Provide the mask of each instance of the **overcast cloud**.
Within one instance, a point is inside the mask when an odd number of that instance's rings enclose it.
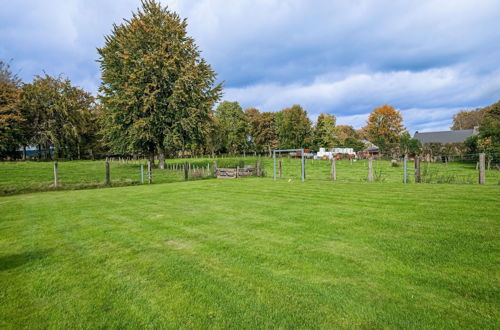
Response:
[[[196,40],[204,56],[225,83],[225,99],[238,101],[244,107],[256,107],[263,111],[275,111],[294,104],[301,104],[314,119],[321,111],[337,115],[339,124],[349,124],[358,128],[364,125],[368,114],[374,107],[387,103],[402,111],[406,126],[412,131],[449,129],[451,116],[460,109],[470,109],[491,104],[500,99],[500,1],[492,0],[407,1],[365,0],[338,1],[326,0],[201,0],[195,1],[163,0],[169,7],[188,19],[189,32]],[[130,16],[141,3],[137,0],[15,0],[0,0],[0,59],[11,62],[12,68],[26,81],[43,72],[67,75],[74,83],[96,94],[99,82],[96,47],[103,46],[103,36],[110,32],[112,24]]]

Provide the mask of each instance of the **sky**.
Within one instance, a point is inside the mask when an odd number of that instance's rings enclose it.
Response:
[[[365,125],[368,114],[379,105],[389,104],[401,111],[409,132],[449,130],[453,114],[460,110],[486,106],[500,100],[500,0],[408,0],[402,1],[384,0],[162,0],[161,2],[187,20],[189,33],[196,41],[204,57],[218,74],[218,80],[225,83],[223,100],[238,101],[243,108],[255,107],[263,111],[277,111],[295,104],[303,105],[313,120],[321,113],[331,113],[337,117],[337,124],[347,124],[359,128]],[[0,0],[0,60],[10,63],[12,70],[28,83],[37,74],[63,75],[71,79],[73,83],[97,95],[100,77],[96,48],[102,46],[114,23],[120,23],[141,5],[139,0]]]

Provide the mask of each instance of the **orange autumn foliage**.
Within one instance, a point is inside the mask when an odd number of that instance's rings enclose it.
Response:
[[[391,143],[398,142],[400,134],[405,130],[404,126],[402,123],[403,119],[399,111],[392,106],[388,105],[384,105],[374,109],[374,111],[370,114],[366,125],[363,129],[366,133],[367,137],[372,141],[378,141],[383,140]]]

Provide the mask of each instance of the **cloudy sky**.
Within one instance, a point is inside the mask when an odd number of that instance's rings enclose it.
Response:
[[[461,109],[470,109],[491,104],[500,99],[500,0],[401,1],[378,0],[161,0],[188,20],[190,34],[195,38],[204,58],[214,67],[225,87],[224,99],[238,101],[244,107],[256,107],[263,111],[275,111],[294,104],[301,104],[313,119],[322,112],[335,114],[339,124],[349,124],[358,128],[364,125],[368,114],[376,106],[390,104],[401,110],[407,127],[411,132],[449,129],[453,113]],[[119,23],[140,5],[140,0],[0,0],[0,59],[11,63],[13,70],[26,81],[43,72],[53,75],[62,73],[78,85],[96,94],[100,79],[96,48],[103,45],[103,37],[110,32],[112,23]]]

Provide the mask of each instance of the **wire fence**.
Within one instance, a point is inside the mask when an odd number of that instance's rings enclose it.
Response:
[[[153,165],[150,172],[147,160],[134,160],[123,158],[110,159],[106,161],[64,161],[56,163],[50,162],[25,161],[13,162],[0,162],[0,195],[6,195],[29,192],[55,190],[66,190],[96,188],[112,186],[122,186],[146,184],[171,183],[175,182],[214,179],[216,167],[237,168],[244,168],[257,163],[255,158],[245,157],[247,158],[194,159],[177,159],[165,161],[164,169],[159,169],[157,160]]]
[[[274,174],[273,159],[269,157],[254,157],[172,159],[165,162],[165,169],[158,169],[158,162],[151,168],[151,179],[148,170],[148,162],[144,160],[116,159],[107,161],[71,161],[59,162],[57,166],[57,183],[55,179],[54,162],[0,162],[0,195],[59,189],[82,189],[115,186],[166,183],[212,179],[216,177],[216,169],[225,168],[240,169],[258,165],[259,171],[258,176],[272,179]],[[385,159],[373,159],[371,167],[371,181],[369,177],[370,161],[365,159],[339,159],[334,162],[321,159],[305,159],[305,181],[314,180],[348,182],[376,182],[399,183],[404,182],[404,159],[389,160]],[[446,155],[431,159],[422,158],[420,162],[420,183],[477,184],[479,179],[479,154],[469,154],[467,155]],[[278,180],[301,180],[301,158],[292,158],[286,154],[282,154],[277,157],[276,176]],[[486,155],[484,176],[486,185],[500,185],[500,154]],[[414,158],[407,161],[407,183],[414,183],[416,174]]]
[[[367,158],[362,160],[345,158],[335,160],[311,159],[305,159],[305,180],[334,180],[344,182],[364,182],[368,181],[398,183],[404,182],[405,165],[404,159],[373,159],[370,179],[370,162]],[[468,155],[447,155],[428,159],[420,157],[420,183],[479,184],[479,154],[470,154]],[[301,159],[291,158],[287,154],[276,157],[276,178],[283,180],[301,180]],[[500,155],[492,154],[485,157],[485,183],[499,185],[500,181]],[[409,158],[406,164],[407,183],[416,183],[415,158]]]

